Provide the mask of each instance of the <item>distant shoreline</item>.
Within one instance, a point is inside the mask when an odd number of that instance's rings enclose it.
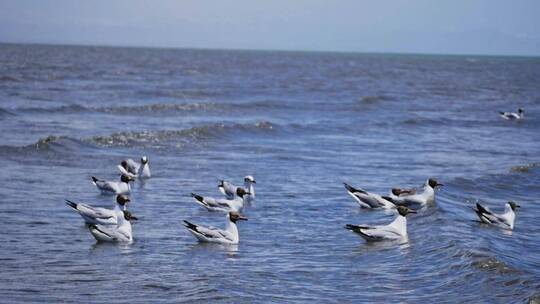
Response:
[[[325,54],[352,55],[400,56],[409,56],[413,57],[417,56],[446,57],[460,57],[507,58],[540,58],[540,55],[524,54],[520,55],[498,54],[477,54],[457,53],[453,54],[439,53],[405,52],[364,51],[323,50],[314,50],[260,49],[226,48],[217,48],[195,47],[188,46],[180,47],[156,46],[115,45],[85,44],[55,43],[27,42],[18,42],[0,41],[0,45],[28,46],[71,47],[86,47],[103,48],[136,49],[163,50],[193,50],[213,52],[214,51],[249,52],[276,53]]]

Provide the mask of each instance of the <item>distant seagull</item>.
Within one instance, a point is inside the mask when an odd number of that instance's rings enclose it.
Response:
[[[421,192],[416,192],[418,191],[411,192],[411,189],[405,190],[414,194],[408,195],[404,193],[397,193],[400,195],[396,195],[397,192],[393,191],[391,193],[389,196],[383,196],[383,198],[392,202],[397,205],[402,205],[410,207],[413,206],[418,207],[422,207],[428,204],[432,204],[435,199],[435,188],[438,186],[442,186],[444,185],[439,183],[433,178],[429,178],[426,182]]]
[[[119,182],[114,181],[110,181],[100,180],[92,175],[92,183],[100,190],[102,194],[110,195],[115,194],[126,194],[131,191],[131,187],[129,183],[134,180],[134,178],[123,174]]]
[[[143,156],[140,161],[140,164],[136,162],[130,158],[123,160],[117,167],[122,174],[135,178],[136,177],[144,179],[151,177],[151,173],[149,165],[149,161],[147,156]]]
[[[520,120],[524,118],[524,112],[520,107],[518,110],[518,113],[510,112],[499,112],[500,116],[504,119],[509,120]]]
[[[255,199],[255,192],[254,185],[256,182],[253,176],[249,175],[244,177],[244,187],[238,187],[231,183],[221,180],[218,186],[219,190],[229,199],[233,199],[237,196],[239,196],[239,189],[243,189],[245,192],[249,192],[250,194],[248,201],[249,203]]]
[[[239,244],[239,234],[238,229],[236,223],[240,220],[247,220],[247,218],[236,212],[230,212],[227,214],[227,218],[225,230],[221,230],[213,227],[205,227],[194,224],[184,219],[185,227],[201,242],[205,242],[227,244]]]
[[[351,230],[359,235],[367,241],[397,240],[402,239],[407,237],[407,224],[406,215],[409,213],[415,213],[417,212],[409,209],[409,208],[402,206],[397,206],[398,215],[390,224],[386,225],[369,226],[365,225],[355,225],[347,224],[344,228]]]
[[[360,207],[365,208],[381,208],[388,209],[397,207],[392,202],[387,200],[383,198],[377,194],[368,192],[362,189],[352,187],[346,183],[343,183],[348,193],[352,198],[356,200]]]
[[[84,220],[86,224],[105,225],[117,225],[117,214],[125,210],[126,210],[126,204],[131,200],[125,195],[118,195],[116,199],[116,205],[114,209],[108,209],[99,207],[95,207],[82,203],[78,203],[66,200],[67,205],[71,207],[79,213],[79,214]]]
[[[484,223],[491,224],[504,228],[512,230],[514,228],[514,224],[516,215],[516,208],[521,207],[514,202],[510,201],[511,202],[506,203],[504,212],[500,214],[493,213],[486,207],[484,207],[478,203],[476,203],[476,209],[473,209],[479,217],[480,221]]]
[[[239,188],[238,193],[239,197],[231,200],[227,199],[217,199],[210,197],[204,197],[191,192],[191,196],[195,198],[196,202],[205,208],[209,211],[214,211],[229,212],[233,211],[238,212],[242,210],[247,198],[250,193],[245,191],[243,188]]]
[[[97,225],[93,224],[89,225],[89,230],[90,232],[98,242],[109,242],[132,243],[133,241],[132,229],[131,225],[130,220],[137,220],[137,217],[133,216],[129,211],[123,210],[122,213],[118,214],[118,221],[117,226],[109,226]]]

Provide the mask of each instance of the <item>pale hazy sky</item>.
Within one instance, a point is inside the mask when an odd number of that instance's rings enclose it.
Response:
[[[151,1],[137,0],[106,1],[102,0],[0,0],[0,42],[83,44],[135,46],[253,49],[313,50],[343,51],[493,54],[540,55],[540,0],[443,0],[376,0],[371,1],[357,0],[230,0],[188,0],[184,1],[160,0]]]

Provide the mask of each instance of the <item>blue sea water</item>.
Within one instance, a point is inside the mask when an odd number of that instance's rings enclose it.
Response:
[[[263,303],[458,302],[523,303],[540,294],[540,158],[540,58],[506,57],[186,50],[0,44],[0,174],[2,181],[0,200],[0,289],[1,302]],[[154,177],[145,183],[135,182],[130,210],[140,218],[133,226],[135,241],[132,245],[96,244],[78,215],[65,205],[64,198],[110,207],[114,198],[100,195],[90,181],[90,176],[117,180],[116,165],[125,157],[137,158],[148,154]],[[409,242],[405,244],[367,243],[343,227],[348,223],[384,223],[392,220],[393,214],[363,210],[344,192],[343,181],[372,192],[387,193],[392,186],[420,186],[430,176],[446,185],[438,192],[436,205],[409,217]],[[245,175],[255,175],[257,201],[243,211],[250,220],[240,224],[239,246],[200,245],[181,224],[183,220],[223,227],[224,215],[205,211],[193,202],[190,192],[219,197],[217,185],[220,178],[240,183]],[[514,232],[479,225],[471,208],[478,201],[498,211],[508,199],[521,204]],[[497,111],[513,111],[523,107],[527,119],[517,122],[501,120]]]

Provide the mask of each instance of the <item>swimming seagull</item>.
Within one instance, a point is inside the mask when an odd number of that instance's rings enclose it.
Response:
[[[131,200],[125,195],[118,195],[116,199],[116,205],[114,209],[109,209],[98,207],[94,207],[87,204],[73,202],[69,200],[66,200],[66,204],[76,210],[79,214],[84,220],[86,224],[105,225],[117,225],[117,214],[122,211],[126,209],[126,204]]]
[[[236,212],[230,212],[227,214],[227,218],[225,230],[218,229],[213,227],[205,227],[194,224],[184,219],[185,227],[201,242],[205,242],[227,244],[239,244],[239,234],[238,229],[236,223],[240,220],[248,220],[247,218]]]
[[[481,222],[494,225],[512,230],[514,228],[514,224],[516,215],[516,208],[521,207],[514,202],[510,201],[505,204],[505,209],[503,213],[499,214],[494,213],[489,210],[489,208],[483,206],[476,202],[476,209],[473,208],[479,218]]]
[[[245,193],[246,192],[250,193],[248,200],[249,203],[255,199],[255,192],[254,185],[256,182],[253,176],[249,175],[244,177],[244,187],[238,187],[231,183],[221,180],[218,186],[219,190],[229,199],[233,199],[237,196],[241,196],[238,194],[239,189],[243,189]]]
[[[439,183],[433,178],[429,178],[426,182],[421,192],[414,191],[413,194],[408,195],[404,193],[398,193],[399,195],[395,194],[398,192],[392,191],[389,196],[383,196],[384,199],[388,200],[397,205],[411,206],[422,207],[428,204],[432,204],[435,199],[435,188],[438,186],[442,186],[444,185]],[[410,189],[406,191],[410,191]]]
[[[143,178],[143,179],[151,177],[151,174],[149,164],[149,160],[147,156],[142,156],[141,161],[140,159],[140,164],[136,162],[130,158],[123,160],[117,167],[122,174],[135,178],[136,177]]]
[[[250,193],[245,191],[243,188],[238,188],[238,197],[232,200],[226,199],[217,199],[210,197],[204,197],[191,192],[191,196],[194,197],[196,202],[205,208],[209,211],[215,211],[228,212],[232,211],[239,212],[243,207]]]
[[[118,221],[117,226],[109,226],[97,225],[93,224],[89,225],[89,230],[90,232],[98,242],[111,242],[132,243],[133,241],[132,229],[130,221],[133,220],[137,220],[137,217],[133,216],[129,211],[125,210],[120,212],[117,217]]]
[[[351,230],[359,235],[367,241],[397,240],[407,238],[407,224],[406,215],[409,213],[416,213],[416,211],[411,210],[404,206],[397,206],[398,215],[390,224],[386,225],[369,226],[365,225],[355,225],[347,224],[344,228]]]
[[[499,113],[502,118],[508,120],[520,120],[524,118],[524,112],[520,107],[518,110],[518,113],[510,112],[504,112],[500,111]]]
[[[134,178],[124,174],[122,174],[119,182],[114,181],[110,181],[100,180],[92,175],[92,183],[102,192],[100,193],[108,195],[115,194],[126,194],[131,191],[131,187],[129,183],[134,180]]]
[[[359,205],[363,208],[381,208],[388,209],[397,207],[391,202],[385,199],[380,196],[380,195],[368,192],[362,189],[352,187],[346,183],[343,183],[349,195],[355,199]]]

